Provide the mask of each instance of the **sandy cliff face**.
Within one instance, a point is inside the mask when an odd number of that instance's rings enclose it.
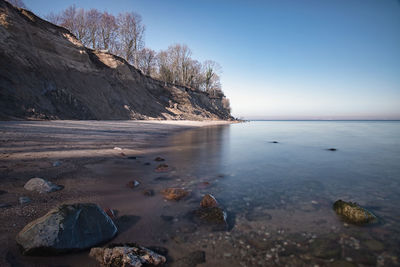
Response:
[[[68,30],[52,24],[39,18],[29,11],[17,9],[4,1],[0,0],[0,119],[4,120],[15,119],[96,119],[100,120],[115,119],[187,119],[191,120],[214,119],[231,119],[230,112],[222,107],[221,98],[209,98],[207,94],[187,88],[163,83],[144,75],[121,58],[110,54],[85,48]]]

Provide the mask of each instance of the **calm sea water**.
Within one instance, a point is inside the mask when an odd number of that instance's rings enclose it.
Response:
[[[252,266],[273,264],[282,265],[334,264],[338,266],[367,265],[392,266],[400,263],[400,123],[375,121],[255,121],[246,123],[187,131],[169,138],[168,144],[172,149],[166,156],[177,170],[173,174],[178,177],[193,177],[175,185],[191,189],[199,194],[212,193],[227,211],[231,229],[226,233],[212,233],[205,241],[206,230],[188,237],[192,245],[206,250],[212,262],[228,266],[232,264]],[[339,199],[356,202],[372,211],[381,219],[378,225],[366,227],[349,225],[340,220],[332,209],[332,204]],[[209,182],[211,187],[199,189],[194,183]],[[328,148],[337,148],[329,152]]]

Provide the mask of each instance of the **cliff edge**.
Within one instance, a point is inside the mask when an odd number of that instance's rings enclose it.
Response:
[[[38,17],[29,11],[16,8],[3,0],[0,0],[0,120],[31,119],[55,119],[106,120],[151,119],[226,120],[232,119],[229,110],[222,105],[223,95],[211,97],[204,92],[185,87],[162,82],[145,75],[121,58],[108,53],[87,48],[80,43],[68,30],[50,23]]]

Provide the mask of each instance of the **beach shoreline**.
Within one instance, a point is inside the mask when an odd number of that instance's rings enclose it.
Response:
[[[121,195],[120,190],[125,190],[121,194],[128,194],[125,182],[139,176],[144,185],[150,177],[156,164],[153,160],[154,155],[161,155],[169,148],[165,142],[168,137],[184,131],[201,127],[211,127],[231,124],[236,122],[228,121],[8,121],[0,122],[1,144],[0,166],[1,170],[0,203],[10,205],[0,209],[2,219],[0,223],[0,240],[5,245],[0,250],[2,261],[0,265],[7,266],[20,263],[27,264],[46,264],[47,259],[33,259],[27,259],[21,256],[15,243],[15,236],[27,223],[46,214],[49,210],[63,203],[94,202],[105,208],[113,208],[119,201],[114,202],[108,195]],[[30,192],[24,189],[24,184],[32,177],[40,177],[64,186],[63,190],[47,194],[41,194]],[[79,256],[69,256],[70,264],[87,260],[87,254]],[[135,201],[137,206],[147,206],[142,201],[146,201],[141,194]],[[19,204],[19,197],[28,197],[32,200],[26,204]],[[145,166],[149,161],[152,166]],[[131,195],[126,195],[125,202]]]

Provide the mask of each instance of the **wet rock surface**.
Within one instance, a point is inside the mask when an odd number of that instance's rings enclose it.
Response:
[[[334,203],[333,208],[338,215],[339,215],[346,221],[353,224],[363,224],[376,223],[378,220],[376,216],[366,209],[361,207],[356,203],[351,202],[347,202],[340,200],[339,200]]]
[[[189,195],[189,191],[186,190],[182,188],[167,188],[161,191],[161,193],[165,199],[178,201],[184,198]]]
[[[63,189],[63,186],[57,185],[51,182],[41,178],[37,178],[37,177],[29,180],[24,186],[25,189],[29,191],[35,191],[39,193],[48,193],[56,191]]]
[[[81,203],[77,204],[64,204],[50,211],[44,216],[33,221],[25,226],[18,234],[16,238],[17,243],[21,248],[24,255],[42,255],[55,254],[78,250],[86,249],[98,244],[109,240],[115,236],[117,232],[117,228],[111,219],[98,205],[90,203]]]
[[[210,194],[206,194],[202,199],[200,203],[200,206],[203,208],[217,207],[218,205],[218,203],[214,196],[213,196]]]
[[[168,165],[164,163],[163,164],[159,164],[156,168],[155,171],[158,172],[168,172],[169,170],[169,165]]]
[[[99,262],[101,266],[114,267],[129,267],[152,266],[160,266],[166,262],[166,258],[163,256],[147,248],[138,245],[133,243],[127,244],[113,244],[105,248],[97,247],[90,249],[90,256],[94,258]]]

